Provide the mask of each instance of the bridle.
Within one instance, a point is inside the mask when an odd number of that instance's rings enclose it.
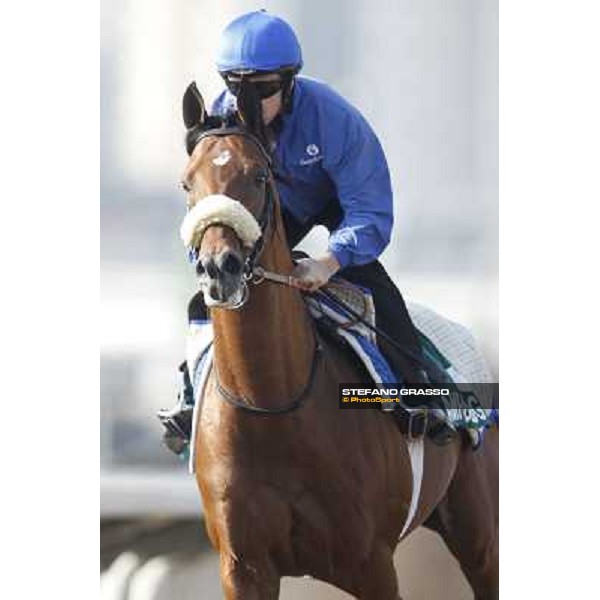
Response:
[[[264,184],[264,198],[262,210],[257,219],[261,232],[260,236],[253,245],[245,258],[243,266],[243,276],[246,283],[251,281],[256,284],[268,279],[268,275],[274,275],[277,281],[288,283],[287,277],[275,274],[270,274],[261,267],[257,266],[266,244],[273,232],[273,226],[275,203],[274,181],[277,176],[273,167],[273,159],[259,139],[247,130],[239,126],[223,126],[202,131],[196,138],[194,142],[194,147],[203,139],[209,137],[224,137],[232,135],[238,135],[250,140],[260,152],[266,163],[265,171],[262,175],[261,180]],[[242,300],[235,305],[227,308],[235,310],[241,308],[246,302],[248,298],[247,284]],[[199,259],[197,249],[192,249],[189,255],[190,262],[195,265]]]
[[[223,137],[233,135],[240,135],[250,140],[259,150],[266,163],[266,167],[264,175],[264,200],[262,209],[257,221],[260,227],[261,235],[254,243],[244,261],[243,268],[244,292],[240,301],[234,305],[226,307],[230,310],[240,309],[247,301],[249,296],[248,283],[259,284],[266,280],[290,286],[289,276],[276,273],[265,270],[259,263],[267,242],[274,233],[275,193],[275,179],[285,179],[278,175],[274,167],[272,158],[258,138],[247,130],[239,126],[223,126],[206,130],[199,133],[194,142],[194,147],[203,139],[209,137]],[[315,343],[315,348],[307,381],[300,393],[289,403],[279,408],[269,409],[254,406],[246,399],[238,397],[222,386],[215,368],[215,376],[216,386],[223,399],[236,408],[242,409],[253,414],[270,415],[286,414],[293,411],[299,407],[307,397],[315,378],[322,353],[322,347],[316,333],[316,329],[313,324]],[[191,250],[189,258],[191,263],[196,264],[199,259],[199,253]]]

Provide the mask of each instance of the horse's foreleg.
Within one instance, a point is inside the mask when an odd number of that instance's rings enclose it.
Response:
[[[401,600],[398,590],[397,578],[393,562],[393,550],[384,541],[376,543],[370,556],[361,570],[362,571],[361,578],[357,586],[357,597],[361,600]]]
[[[279,599],[280,579],[273,569],[267,566],[261,566],[243,562],[230,553],[222,552],[220,559],[221,580],[226,600],[275,600]]]

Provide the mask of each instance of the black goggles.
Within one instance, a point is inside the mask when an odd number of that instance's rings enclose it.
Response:
[[[283,80],[265,81],[254,81],[251,79],[245,79],[246,83],[251,85],[261,100],[269,98],[282,90],[283,86]],[[225,76],[225,80],[228,90],[235,96],[239,95],[242,83],[242,78],[238,76]]]

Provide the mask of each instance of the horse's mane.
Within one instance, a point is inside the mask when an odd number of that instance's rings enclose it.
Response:
[[[207,116],[202,124],[194,127],[188,130],[185,137],[185,144],[188,155],[191,155],[199,140],[200,135],[204,132],[208,130],[235,126],[241,124],[237,112],[231,111],[223,115],[215,115]]]

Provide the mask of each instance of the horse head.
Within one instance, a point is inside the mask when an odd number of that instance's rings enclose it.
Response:
[[[195,266],[198,279],[207,306],[233,309],[241,307],[248,297],[247,281],[251,278],[254,265],[260,256],[273,219],[276,190],[270,166],[271,160],[265,148],[260,110],[257,99],[248,94],[240,95],[238,112],[223,117],[207,116],[203,98],[193,82],[186,90],[183,100],[183,118],[187,129],[186,144],[190,158],[182,177],[182,185],[188,194],[187,203],[188,212],[181,227],[181,237]]]

